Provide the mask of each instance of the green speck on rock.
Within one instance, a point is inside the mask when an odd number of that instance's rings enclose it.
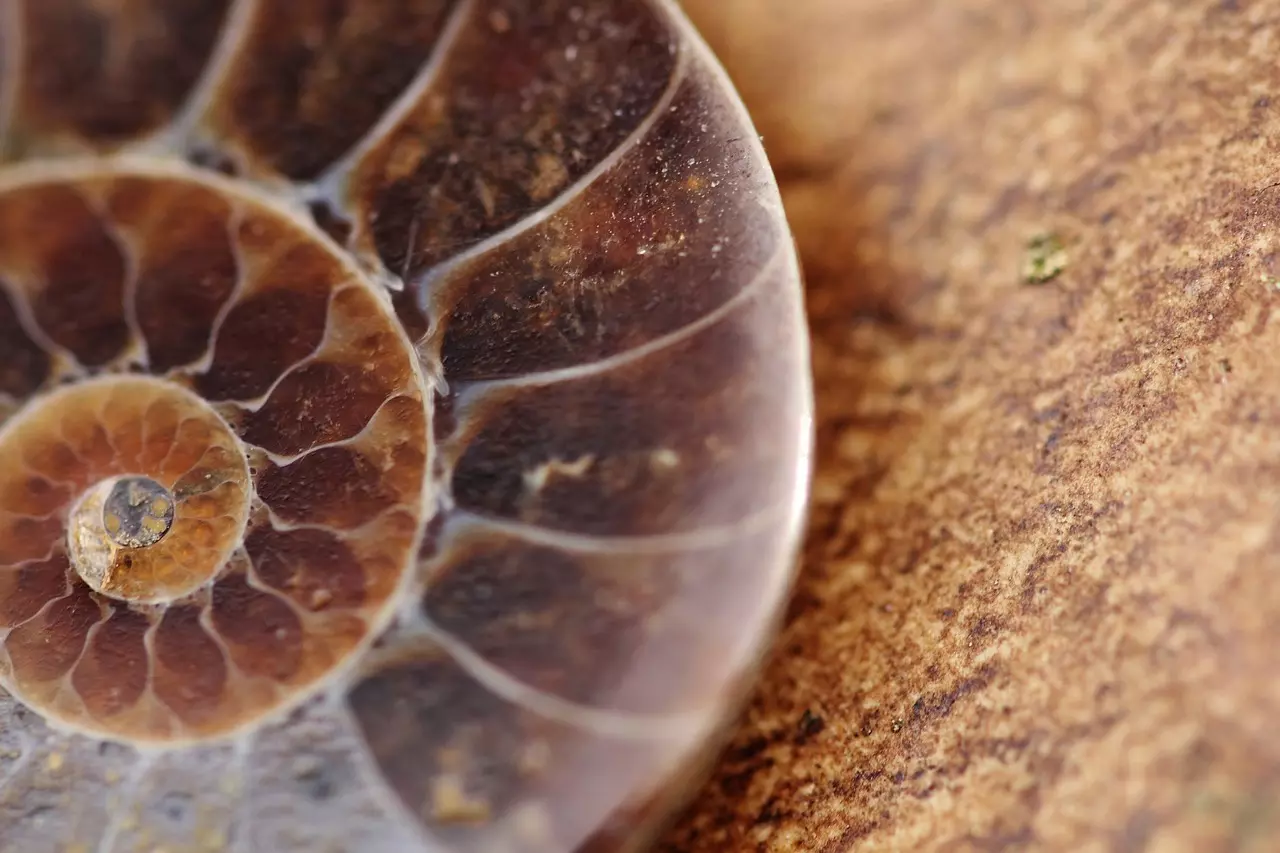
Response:
[[[1022,271],[1023,279],[1030,284],[1044,284],[1056,278],[1067,267],[1067,253],[1060,239],[1054,234],[1045,233],[1034,236],[1026,245]]]

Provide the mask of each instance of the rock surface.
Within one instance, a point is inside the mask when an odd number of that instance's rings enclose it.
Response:
[[[765,851],[1271,851],[1280,832],[1280,382],[1280,5],[1276,0],[1057,0],[789,0],[687,0],[687,8],[726,63],[753,111],[777,169],[807,269],[819,406],[819,455],[810,534],[801,578],[778,649],[743,725],[701,797],[658,848],[666,853]]]

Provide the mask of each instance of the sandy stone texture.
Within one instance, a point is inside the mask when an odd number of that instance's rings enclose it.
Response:
[[[688,8],[741,87],[773,157],[807,269],[819,414],[819,455],[805,565],[778,649],[743,724],[705,791],[658,848],[665,853],[904,851],[1270,851],[1280,849],[1280,324],[1280,85],[1280,0],[686,0]]]

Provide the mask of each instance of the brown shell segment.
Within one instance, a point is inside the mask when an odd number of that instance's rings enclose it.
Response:
[[[151,684],[155,697],[170,710],[182,725],[196,730],[228,714],[224,707],[228,699],[244,701],[244,696],[228,697],[228,662],[222,649],[202,622],[202,608],[194,605],[177,605],[167,609],[153,634],[154,657]]]
[[[421,404],[407,397],[394,399],[372,417],[368,430],[349,442],[316,449],[284,465],[268,464],[256,480],[259,497],[278,517],[291,524],[304,524],[348,531],[370,523],[394,507],[410,505],[421,489],[426,455],[419,442],[425,427]]]
[[[59,183],[36,183],[0,191],[0,274],[29,305],[35,323],[47,338],[71,354],[82,365],[98,368],[124,355],[131,336],[125,313],[127,259],[122,247],[82,189]]]
[[[207,399],[252,401],[268,393],[284,373],[313,354],[324,340],[333,293],[339,286],[354,282],[354,272],[335,253],[276,211],[246,209],[236,218],[234,243],[239,266],[238,290],[231,306],[220,319],[215,331],[210,365],[195,380],[195,388]]]
[[[358,608],[370,596],[369,579],[355,551],[335,532],[312,528],[278,530],[264,526],[251,532],[246,541],[246,551],[253,561],[257,577],[260,582],[293,598],[297,605],[310,609],[331,606],[342,608]]]
[[[0,570],[0,629],[9,629],[20,625],[33,617],[50,601],[60,599],[70,593],[74,575],[64,549],[59,548],[50,557],[7,566]]]
[[[240,277],[234,233],[235,212],[231,201],[211,188],[188,182],[159,182],[140,177],[120,177],[100,189],[101,208],[121,242],[127,247],[136,272],[132,287],[132,302],[139,333],[145,343],[147,363],[152,372],[160,373],[195,362],[205,354],[217,319],[235,292]]]
[[[15,26],[6,33],[21,56],[15,67],[17,90],[11,122],[11,155],[82,149],[107,150],[159,130],[176,115],[199,80],[212,53],[232,0],[6,0],[16,14]]]
[[[49,377],[52,365],[50,355],[30,337],[18,314],[16,301],[9,293],[9,286],[0,280],[0,394],[15,399],[25,398],[41,387]]]
[[[559,376],[463,391],[455,413],[458,427],[442,446],[442,455],[452,463],[452,492],[460,508],[546,527],[600,535],[654,535],[735,523],[791,502],[796,473],[805,463],[799,443],[778,437],[793,436],[803,428],[803,395],[807,389],[793,378],[803,369],[801,352],[771,347],[774,323],[798,322],[799,309],[787,287],[789,271],[779,263],[765,268],[753,285],[723,311],[656,348]]]
[[[138,703],[147,688],[150,666],[145,637],[149,624],[145,615],[123,608],[114,608],[105,622],[100,623],[88,640],[87,646],[71,674],[71,684],[77,696],[84,702],[88,714],[95,718],[109,718],[122,713]]]
[[[444,330],[439,355],[452,383],[496,379],[597,361],[636,348],[706,317],[750,284],[787,237],[753,195],[750,142],[726,113],[725,95],[707,87],[704,72],[687,75],[648,133],[608,170],[547,219],[438,280],[427,282],[429,306]]]
[[[295,677],[304,664],[302,619],[286,602],[268,592],[254,588],[245,572],[235,571],[220,580],[214,588],[211,615],[215,628],[233,662],[246,676],[267,678],[276,681],[285,681]]]
[[[347,188],[361,235],[370,238],[385,267],[406,279],[533,213],[608,157],[654,111],[676,66],[676,49],[668,29],[650,4],[638,0],[548,0],[533,4],[514,0],[477,0],[421,101],[362,157]]]
[[[20,624],[7,634],[4,643],[6,669],[17,687],[16,694],[29,701],[36,697],[38,707],[53,699],[59,691],[54,685],[60,684],[81,657],[90,632],[104,617],[103,608],[86,585],[73,582],[69,593],[43,608],[33,617]]]
[[[322,445],[355,439],[388,405],[392,409],[379,417],[390,424],[415,420],[413,399],[393,400],[400,390],[414,387],[416,377],[408,360],[385,357],[402,346],[399,331],[387,325],[385,309],[363,288],[349,286],[333,294],[326,325],[327,334],[309,358],[283,375],[260,407],[246,410],[240,421],[240,431],[245,440],[274,454],[291,457]]]
[[[426,827],[432,839],[454,853],[489,853],[493,851],[536,853],[592,849],[589,843],[618,803],[670,770],[675,753],[700,733],[690,731],[657,741],[591,732],[533,712],[495,693],[490,685],[478,681],[439,650],[423,649],[410,660],[391,663],[356,687],[349,700],[371,754],[404,808]]]
[[[429,59],[458,0],[343,0],[321,3],[292,0],[256,0],[239,38],[236,52],[205,122],[205,131],[250,174],[274,174],[298,181],[313,180],[370,131]]]
[[[422,614],[435,628],[458,641],[522,684],[577,705],[632,714],[657,716],[692,711],[714,704],[723,685],[705,674],[717,670],[723,678],[750,665],[750,647],[740,627],[766,618],[784,578],[751,570],[758,560],[784,558],[789,544],[779,532],[778,518],[766,515],[728,535],[680,541],[617,544],[607,548],[592,542],[573,543],[461,519],[447,527],[433,559],[426,565],[431,578],[422,601]]]

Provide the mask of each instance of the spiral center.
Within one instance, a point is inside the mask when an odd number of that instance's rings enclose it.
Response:
[[[154,479],[144,476],[126,476],[116,481],[107,494],[102,511],[102,524],[111,541],[124,548],[144,548],[158,543],[171,530],[174,519],[174,500],[171,492]]]
[[[0,561],[16,563],[62,552],[81,579],[94,591],[115,599],[142,604],[166,603],[187,596],[217,577],[244,536],[249,510],[250,476],[247,460],[227,422],[198,396],[176,384],[144,376],[105,376],[65,386],[35,400],[0,432],[0,495],[12,506],[30,507],[48,522],[0,525]]]

